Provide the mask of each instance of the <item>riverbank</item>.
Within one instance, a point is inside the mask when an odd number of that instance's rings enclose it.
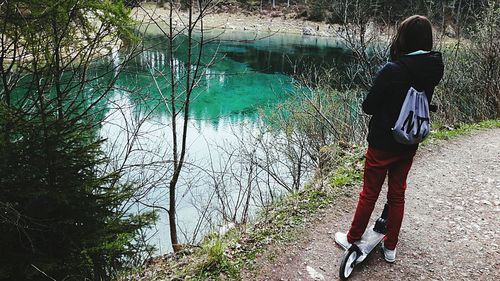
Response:
[[[335,246],[333,239],[334,232],[347,226],[356,202],[356,196],[361,181],[364,146],[346,148],[329,175],[316,181],[300,192],[287,196],[280,201],[264,209],[258,219],[251,224],[235,227],[222,235],[215,233],[209,236],[198,246],[189,247],[178,253],[161,256],[151,259],[140,269],[117,280],[155,280],[159,277],[170,280],[274,280],[303,278],[312,272],[324,278],[319,280],[329,280],[336,277],[341,252]],[[500,120],[489,120],[477,124],[456,126],[455,128],[442,129],[434,132],[420,151],[417,159],[426,159],[426,163],[431,163],[428,169],[435,170],[436,161],[428,161],[428,157],[437,157],[436,153],[451,145],[469,157],[469,152],[480,150],[482,143],[475,141],[490,142],[484,136],[498,136]],[[382,269],[386,264],[373,257],[368,261],[381,269],[376,272],[395,272]],[[395,263],[404,270],[397,274],[405,274],[408,269],[410,276],[417,267]],[[427,252],[431,264],[441,259],[437,256]],[[445,165],[438,171],[445,175],[450,173]],[[427,173],[424,168],[414,173],[426,177]],[[465,145],[475,147],[460,148],[463,138]],[[452,153],[456,159],[461,159],[453,148]],[[420,194],[417,202],[426,202]],[[419,207],[410,202],[409,207],[418,209]],[[439,270],[428,271],[431,277]],[[437,184],[429,184],[428,188],[436,188]],[[498,199],[489,202],[497,204]],[[407,258],[415,257],[407,253]],[[476,169],[475,174],[483,173]],[[460,206],[454,210],[462,210]],[[414,222],[419,225],[424,222]],[[433,196],[429,193],[424,196]],[[410,179],[414,183],[418,181]]]
[[[259,269],[254,261],[270,256],[268,250],[277,247],[283,247],[298,240],[305,226],[316,220],[316,216],[323,214],[336,202],[342,201],[348,191],[361,182],[362,160],[365,147],[355,146],[345,148],[335,161],[338,165],[324,178],[318,178],[299,192],[289,194],[261,210],[255,220],[245,225],[232,226],[232,228],[223,232],[209,234],[198,246],[186,246],[182,251],[152,258],[145,262],[144,267],[117,280],[119,281],[132,280],[142,281],[155,280],[161,278],[168,280],[241,280],[241,272],[253,272]]]

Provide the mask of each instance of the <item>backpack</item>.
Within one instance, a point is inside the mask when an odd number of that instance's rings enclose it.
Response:
[[[411,145],[420,143],[426,138],[430,131],[430,124],[429,105],[425,92],[420,92],[411,86],[406,95],[406,97],[403,103],[397,120],[392,129],[393,136],[396,141],[403,144]]]

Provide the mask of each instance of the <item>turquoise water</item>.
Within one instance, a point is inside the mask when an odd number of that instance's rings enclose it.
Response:
[[[204,46],[201,63],[208,66],[199,69],[201,75],[193,94],[189,115],[188,134],[188,164],[179,183],[178,218],[180,228],[188,234],[196,232],[201,214],[199,205],[212,205],[213,191],[206,188],[211,185],[208,175],[201,171],[208,167],[218,166],[227,159],[217,153],[221,146],[227,147],[235,144],[245,128],[257,127],[261,121],[258,116],[259,109],[270,110],[293,94],[295,76],[301,74],[310,66],[342,69],[349,57],[338,42],[330,38],[318,38],[284,35],[268,36],[264,34],[240,33],[228,33],[221,36]],[[169,133],[172,123],[168,99],[170,92],[167,43],[161,35],[145,35],[144,50],[129,62],[116,82],[117,87],[108,101],[107,117],[101,129],[101,135],[108,140],[105,148],[115,160],[113,167],[123,167],[127,179],[143,186],[143,192],[137,196],[144,205],[138,204],[136,212],[154,206],[168,207],[167,183],[171,167],[169,163],[172,140]],[[174,55],[175,69],[174,75],[179,81],[177,92],[182,101],[184,83],[182,76],[188,66],[194,72],[195,66],[186,64],[185,37],[176,40],[178,47]],[[170,251],[167,214],[160,209],[160,219],[154,231],[148,234],[161,253]],[[125,53],[116,52],[111,59],[117,66],[125,59]],[[183,119],[178,117],[177,124],[181,125]],[[246,41],[255,37],[263,39]],[[194,54],[200,49],[194,48]],[[216,211],[213,216],[218,216]]]
[[[242,41],[255,38],[254,33],[223,34],[216,40],[207,38],[207,44],[203,47],[202,66],[214,61],[211,65],[199,69],[201,79],[194,93],[194,98],[191,104],[190,117],[195,119],[216,121],[227,118],[236,120],[253,115],[260,107],[271,106],[285,99],[293,90],[293,76],[301,74],[309,66],[333,68],[342,68],[348,57],[338,42],[330,38],[314,38],[298,36],[274,35],[267,38],[265,34],[257,35],[258,40]],[[138,99],[142,101],[145,93],[148,97],[150,106],[161,99],[160,91],[164,95],[169,95],[168,66],[167,42],[162,36],[146,35],[145,40],[145,50],[129,63],[124,72],[117,81],[118,85],[130,89],[140,89],[139,96],[130,95],[131,100]],[[177,76],[185,71],[186,55],[185,38],[181,37],[175,42],[179,46],[174,55]],[[155,111],[159,114],[167,113],[167,109],[161,107]],[[199,48],[195,47],[193,53],[198,53]],[[156,76],[156,82],[152,77]]]

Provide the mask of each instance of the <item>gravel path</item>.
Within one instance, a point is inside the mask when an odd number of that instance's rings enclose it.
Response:
[[[500,129],[490,129],[449,141],[422,147],[417,154],[408,182],[406,197],[405,217],[400,236],[397,259],[394,264],[389,264],[384,261],[380,252],[374,250],[364,263],[357,267],[349,280],[500,280]],[[345,191],[345,197],[313,218],[302,230],[299,241],[290,244],[272,247],[263,255],[257,259],[255,272],[242,274],[245,280],[338,280],[338,271],[343,250],[336,246],[333,237],[335,232],[340,230],[345,231],[350,224],[354,211],[360,187]],[[385,186],[374,212],[378,217],[385,199],[386,188]]]

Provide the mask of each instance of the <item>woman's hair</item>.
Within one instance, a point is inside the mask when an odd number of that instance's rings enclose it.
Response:
[[[405,19],[399,26],[397,32],[392,41],[390,48],[390,55],[391,61],[398,60],[402,55],[413,52],[418,50],[431,51],[433,44],[432,26],[430,22],[426,17],[418,15],[414,15]]]

